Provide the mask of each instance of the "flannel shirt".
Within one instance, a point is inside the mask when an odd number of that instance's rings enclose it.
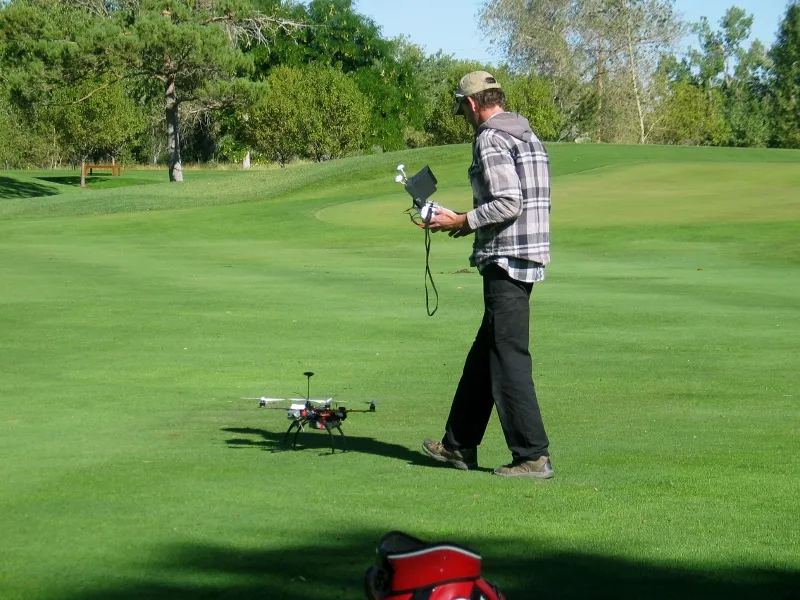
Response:
[[[536,282],[544,279],[544,266],[550,262],[549,212],[551,207],[549,157],[541,141],[531,132],[524,118],[512,113],[499,113],[488,120],[477,130],[473,144],[473,160],[468,172],[473,191],[473,210],[467,214],[468,224],[476,232],[470,264],[481,270],[488,264],[495,263],[508,272],[511,278],[525,282]],[[512,117],[527,128],[524,139],[513,134],[522,135],[515,130],[510,134],[506,125]],[[496,118],[505,115],[503,119]]]

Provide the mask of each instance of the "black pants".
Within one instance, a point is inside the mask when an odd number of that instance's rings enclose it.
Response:
[[[482,441],[493,407],[497,407],[499,419],[514,462],[537,459],[549,455],[548,448],[549,442],[543,425],[532,376],[532,361],[529,349],[530,296],[533,284],[517,281],[510,278],[505,270],[494,264],[483,269],[484,316],[479,331],[465,362],[464,369],[453,400],[443,442],[447,448],[468,451],[476,448]]]

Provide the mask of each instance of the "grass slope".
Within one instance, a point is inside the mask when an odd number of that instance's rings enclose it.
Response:
[[[76,189],[66,173],[4,173],[0,181],[0,503],[0,597],[86,600],[145,597],[330,599],[361,597],[360,582],[380,535],[391,529],[473,545],[485,555],[485,576],[499,583],[509,598],[667,598],[792,597],[800,585],[798,361],[800,275],[800,170],[797,152],[678,148],[552,145],[554,262],[531,300],[535,374],[558,478],[546,483],[497,480],[487,470],[508,460],[498,423],[492,423],[480,452],[483,471],[466,473],[435,466],[417,451],[422,438],[440,435],[463,359],[481,315],[480,278],[466,265],[470,242],[435,236],[431,261],[442,304],[434,319],[424,314],[422,234],[401,214],[409,199],[391,179],[398,161],[413,171],[429,163],[440,181],[435,200],[457,209],[469,206],[468,146],[453,146],[257,172],[187,172],[183,186],[160,183],[164,173],[130,172]],[[382,400],[377,414],[352,416],[344,426],[351,452],[329,456],[323,432],[301,434],[302,451],[275,453],[287,424],[281,413],[260,411],[239,396],[302,394],[305,369],[316,371],[311,391],[351,401]]]

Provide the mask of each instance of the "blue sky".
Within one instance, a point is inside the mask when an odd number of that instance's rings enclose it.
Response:
[[[447,54],[452,54],[459,58],[472,59],[484,62],[496,62],[499,57],[492,53],[477,26],[477,12],[487,2],[480,0],[353,0],[357,11],[372,18],[382,29],[383,37],[393,38],[404,33],[413,42],[425,48],[426,53],[432,54],[440,49]],[[754,24],[751,38],[760,39],[768,48],[774,42],[775,34],[786,9],[787,0],[676,0],[675,7],[689,21],[695,22],[706,15],[715,27],[728,8],[735,5],[754,15]],[[686,44],[692,43],[693,39],[687,39]]]

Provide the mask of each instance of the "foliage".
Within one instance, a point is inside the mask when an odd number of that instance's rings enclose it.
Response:
[[[284,166],[294,158],[303,155],[305,148],[303,121],[304,117],[303,108],[310,105],[309,90],[300,68],[280,67],[273,70],[267,81],[269,91],[251,108],[246,126],[247,134],[254,146],[270,160]]]
[[[118,30],[107,20],[97,19],[74,3],[55,0],[19,0],[0,7],[0,60],[3,82],[9,91],[11,100],[20,108],[31,110],[37,105],[50,102],[54,94],[65,85],[71,85],[89,79],[98,79],[109,69],[109,61],[117,55],[110,40]]]
[[[682,32],[682,23],[673,8],[673,0],[487,0],[481,13],[481,26],[493,40],[504,48],[512,67],[521,72],[532,72],[549,80],[562,111],[572,123],[572,137],[589,136],[597,140],[622,141],[606,136],[608,131],[637,129],[639,143],[646,143],[649,117],[656,103],[648,84],[660,57],[671,49]]]
[[[662,134],[668,130],[672,132],[668,139],[673,140],[691,132],[684,129],[687,124],[697,120],[698,129],[689,138],[694,144],[703,139],[707,143],[735,146],[766,146],[771,136],[770,114],[772,105],[769,75],[772,65],[766,50],[759,40],[754,40],[747,49],[743,43],[748,39],[754,17],[736,6],[729,8],[719,22],[719,29],[714,30],[705,17],[694,28],[698,36],[698,49],[692,50],[687,57],[679,61],[673,57],[664,58],[659,68],[660,73],[666,77],[669,83],[662,93],[665,105],[660,112],[660,126]],[[682,106],[687,109],[700,101],[700,94],[687,89],[687,84],[706,94],[705,109],[695,115],[679,115]],[[668,122],[676,117],[678,121]],[[721,116],[723,123],[717,122]]]
[[[420,130],[424,120],[421,88],[416,77],[413,60],[403,53],[402,42],[383,39],[378,27],[373,20],[355,11],[352,0],[312,0],[307,6],[297,5],[284,9],[292,18],[301,20],[308,25],[292,37],[278,36],[270,48],[256,48],[249,51],[254,56],[256,77],[263,80],[277,66],[302,66],[312,64],[330,65],[346,74],[353,74],[361,92],[369,98],[372,107],[370,129],[365,141],[367,148],[376,146],[387,151],[405,148],[405,133],[409,130]]]
[[[310,101],[304,117],[304,124],[307,134],[305,155],[318,161],[345,156],[363,147],[363,142],[367,135],[370,112],[369,102],[352,78],[331,67],[318,67],[312,66],[303,69],[305,83],[311,94],[307,97]]]
[[[478,19],[490,42],[505,53],[503,64],[491,66],[438,53],[430,55],[406,38],[386,39],[375,21],[359,12],[354,0],[227,0],[223,1],[167,0],[11,0],[0,4],[0,132],[6,142],[0,153],[0,164],[56,166],[88,151],[124,155],[140,163],[168,165],[171,179],[182,179],[181,160],[238,162],[256,147],[255,133],[277,163],[303,156],[317,160],[346,154],[469,142],[472,128],[451,114],[453,90],[461,76],[472,69],[486,69],[498,74],[507,92],[508,108],[524,114],[543,139],[630,143],[718,144],[736,146],[800,146],[798,1],[789,4],[775,46],[769,50],[757,40],[748,43],[755,16],[733,5],[715,25],[704,17],[695,26],[696,48],[677,56],[674,42],[686,29],[670,0],[484,0]],[[360,116],[367,105],[368,123],[363,131],[359,122],[326,131],[313,121],[305,129],[325,133],[302,141],[267,141],[268,130],[286,125],[264,121],[276,108],[265,108],[265,83],[277,69],[319,67],[335,70],[358,88],[357,105],[347,114]],[[76,122],[98,122],[79,113],[98,114],[103,97],[108,107],[101,121],[130,125],[132,135],[87,129],[74,136]],[[333,110],[317,98],[316,105],[298,88],[296,101],[311,107],[309,115]],[[293,115],[288,99],[281,99],[279,115]],[[246,123],[255,105],[260,127]],[[111,149],[103,138],[114,135],[123,140]],[[110,95],[112,89],[124,89],[126,98]],[[337,94],[352,95],[352,89],[337,88]]]
[[[419,94],[415,100],[416,118],[414,124],[406,128],[406,142],[409,147],[418,147],[422,144],[427,145],[437,145],[441,143],[452,143],[452,141],[436,141],[457,139],[463,141],[469,140],[469,130],[462,127],[458,120],[452,119],[452,94],[459,78],[464,74],[476,68],[485,68],[485,65],[456,59],[439,51],[433,55],[426,55],[422,48],[401,37],[396,40],[398,61],[408,67],[413,74]],[[461,131],[455,137],[441,136],[441,131],[451,127]]]
[[[291,67],[274,68],[266,81],[268,89],[251,109],[246,124],[247,135],[259,151],[283,166],[296,157],[311,158],[319,161],[344,156],[362,147],[369,121],[369,104],[351,78],[334,68],[317,65],[297,68]]]
[[[466,123],[463,117],[453,114],[454,102],[454,94],[462,77],[471,71],[489,69],[487,65],[470,61],[456,60],[446,56],[439,55],[424,64],[423,72],[432,83],[429,89],[429,107],[424,126],[426,132],[430,137],[432,145],[441,145],[463,143],[471,141],[473,136],[472,128]]]
[[[784,18],[781,23],[775,44],[772,49],[770,55],[773,63],[772,82],[774,97],[773,138],[775,144],[781,147],[800,148],[800,2],[792,2],[788,7]]]
[[[23,0],[0,12],[0,25],[3,62],[15,66],[9,84],[20,100],[30,102],[34,91],[46,97],[59,93],[64,83],[113,78],[156,81],[161,86],[142,85],[141,89],[161,95],[165,102],[168,162],[171,180],[182,180],[179,129],[179,108],[182,102],[199,100],[203,90],[219,81],[230,81],[251,71],[251,61],[239,50],[238,45],[267,41],[262,32],[296,27],[281,19],[257,13],[246,0],[196,3],[190,0],[146,0],[109,4],[95,0],[81,1]]]
[[[529,120],[532,129],[541,140],[556,140],[563,126],[563,118],[553,101],[552,88],[546,80],[533,76],[510,76],[501,82],[506,96],[506,109],[522,114]]]
[[[58,141],[53,124],[40,120],[31,121],[29,113],[23,113],[4,97],[0,96],[0,162],[0,168],[27,168],[33,166],[39,168],[51,168],[61,165],[64,155]]]
[[[657,124],[653,136],[655,141],[665,144],[688,145],[720,145],[728,136],[724,114],[724,100],[719,90],[706,91],[687,82],[681,81],[672,85],[667,99],[660,105]]]
[[[370,118],[369,131],[366,141],[367,147],[378,147],[384,150],[397,150],[405,147],[405,133],[407,127],[419,127],[422,123],[423,106],[412,73],[406,66],[390,61],[389,65],[379,64],[359,69],[354,76],[359,89],[369,100],[372,107]]]
[[[705,89],[710,89],[716,85],[718,75],[724,71],[726,63],[725,48],[722,33],[712,30],[707,17],[701,17],[700,22],[694,25],[694,30],[698,37],[700,50],[692,49],[689,53],[688,70],[694,70],[696,79],[698,85]]]
[[[440,56],[423,63],[421,72],[431,83],[429,87],[436,93],[430,98],[431,108],[426,120],[425,129],[434,145],[470,142],[474,132],[461,115],[453,115],[454,93],[461,78],[470,71],[491,69],[502,85],[506,98],[506,109],[520,113],[528,119],[534,132],[542,139],[549,140],[556,139],[563,126],[563,118],[553,100],[552,89],[547,81],[540,77],[520,75],[505,67],[494,67],[478,63],[454,60],[450,57]]]
[[[118,157],[123,147],[144,127],[144,117],[127,94],[123,85],[118,82],[110,82],[104,87],[104,83],[88,80],[74,86],[61,88],[53,94],[53,103],[46,110],[48,120],[54,124],[63,148],[68,151],[73,158],[79,161],[102,155]],[[92,92],[84,101],[74,100]]]

